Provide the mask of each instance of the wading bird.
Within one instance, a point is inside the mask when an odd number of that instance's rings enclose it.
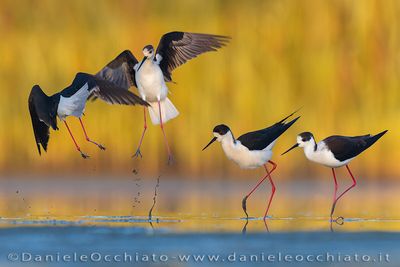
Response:
[[[216,141],[221,142],[222,147],[227,157],[232,160],[244,169],[252,169],[264,166],[266,173],[253,189],[242,199],[242,207],[248,219],[248,214],[246,208],[246,203],[251,194],[255,191],[266,178],[268,178],[272,187],[272,191],[264,216],[264,221],[266,218],[276,189],[273,181],[271,175],[278,165],[271,160],[272,156],[272,150],[278,138],[301,117],[298,117],[289,122],[285,121],[295,113],[293,113],[282,120],[267,128],[244,134],[236,139],[228,126],[222,124],[216,126],[213,130],[214,138],[202,149],[204,150],[214,142]],[[273,166],[270,172],[268,169],[267,162]]]
[[[38,85],[33,86],[28,101],[34,134],[39,154],[41,154],[41,146],[46,152],[49,139],[49,130],[50,126],[54,130],[58,130],[57,123],[57,115],[61,121],[63,121],[71,136],[76,148],[84,159],[89,156],[84,153],[78,145],[66,121],[67,116],[73,116],[78,117],[84,133],[86,140],[98,146],[101,150],[105,150],[105,147],[91,140],[88,136],[81,118],[83,114],[88,96],[92,93],[96,96],[108,103],[113,104],[133,105],[138,104],[146,106],[149,105],[138,96],[124,89],[118,87],[112,83],[89,74],[83,73],[78,73],[70,86],[51,96],[47,96]]]
[[[335,184],[333,202],[330,215],[332,221],[332,217],[337,203],[340,198],[351,189],[356,186],[356,180],[349,168],[348,163],[361,153],[372,145],[388,131],[386,130],[376,135],[367,135],[350,137],[346,136],[331,136],[317,143],[312,133],[308,132],[304,132],[298,135],[296,144],[282,154],[283,155],[295,148],[298,147],[304,148],[304,153],[307,159],[317,163],[331,168],[334,180],[334,186]],[[345,166],[353,182],[351,186],[338,196],[337,195],[338,185],[335,173],[335,169],[343,166]]]
[[[100,71],[95,75],[110,81],[123,88],[128,89],[132,86],[136,86],[141,97],[151,105],[148,108],[152,123],[156,125],[160,124],[168,154],[168,163],[172,163],[173,158],[163,126],[166,122],[176,117],[179,113],[168,97],[168,88],[165,82],[171,82],[172,71],[189,60],[203,53],[216,50],[227,44],[229,37],[216,35],[184,32],[170,32],[162,36],[155,52],[152,45],[146,45],[142,51],[144,56],[140,63],[129,50],[125,50]],[[144,109],[144,128],[137,148],[134,157],[142,156],[140,148],[147,128],[146,113],[146,106]]]

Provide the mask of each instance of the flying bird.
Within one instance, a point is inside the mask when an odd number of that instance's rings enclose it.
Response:
[[[88,96],[92,94],[108,103],[113,104],[134,105],[139,104],[147,107],[147,102],[143,100],[138,96],[126,90],[121,88],[110,82],[95,76],[85,73],[77,73],[71,85],[54,95],[48,96],[43,92],[39,85],[34,85],[29,96],[28,102],[36,144],[40,155],[41,155],[41,147],[46,152],[50,135],[50,127],[54,130],[58,130],[57,121],[57,116],[64,123],[71,136],[76,148],[84,159],[89,156],[83,152],[77,143],[66,121],[67,116],[73,116],[79,119],[83,132],[87,141],[97,145],[101,150],[105,150],[105,147],[89,138],[85,129],[83,122],[81,118],[83,114]]]
[[[144,128],[137,148],[134,157],[142,156],[140,148],[147,128],[146,112],[146,108],[148,108],[151,120],[154,125],[160,124],[164,139],[168,155],[168,163],[173,163],[173,158],[164,129],[164,124],[168,121],[176,117],[179,113],[168,97],[168,89],[166,82],[172,82],[172,71],[189,60],[194,58],[203,53],[211,51],[216,51],[227,44],[230,38],[226,36],[207,34],[174,31],[162,35],[156,51],[152,45],[146,45],[142,51],[144,56],[140,63],[129,50],[125,50],[95,75],[114,83],[120,87],[128,89],[132,86],[137,87],[139,93],[143,100],[148,102],[150,106],[144,108]]]
[[[268,178],[272,187],[272,192],[264,216],[264,220],[266,219],[276,188],[271,176],[272,172],[276,169],[277,165],[275,162],[271,161],[272,155],[272,150],[278,138],[301,117],[297,117],[289,122],[285,121],[290,117],[294,115],[295,112],[269,127],[260,130],[247,133],[242,135],[236,139],[229,127],[223,124],[216,126],[213,130],[214,137],[211,140],[203,149],[204,150],[216,141],[220,142],[225,153],[228,158],[236,163],[243,169],[252,169],[264,166],[266,173],[253,189],[243,198],[242,203],[243,210],[248,218],[246,203],[251,194],[255,191],[266,178]],[[272,164],[272,169],[268,171],[267,163]]]
[[[317,163],[331,168],[335,186],[333,202],[330,215],[332,223],[332,218],[337,202],[343,195],[356,186],[357,183],[348,165],[350,161],[371,146],[387,132],[387,129],[378,134],[374,135],[369,135],[355,136],[353,137],[336,135],[328,137],[317,143],[312,133],[308,132],[304,132],[298,135],[296,144],[282,154],[283,155],[295,148],[300,147],[304,149],[304,153],[307,159]],[[345,190],[338,197],[337,195],[338,185],[335,172],[335,168],[343,167],[341,166],[345,166],[352,180],[352,185]]]

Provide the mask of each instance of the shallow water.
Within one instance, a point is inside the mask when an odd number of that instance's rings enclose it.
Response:
[[[147,220],[148,214],[153,202],[156,179],[143,180],[135,176],[124,180],[104,177],[97,180],[85,180],[85,177],[70,181],[65,178],[58,178],[42,180],[35,179],[25,180],[15,179],[0,182],[0,227],[25,224],[49,224],[80,225],[107,224],[116,225],[142,223]],[[159,224],[175,232],[236,232],[241,230],[245,222],[241,204],[242,199],[256,181],[197,180],[193,181],[161,178],[153,214],[160,219]],[[270,209],[268,224],[271,231],[326,231],[329,224],[329,216],[333,190],[331,183],[319,181],[277,182],[277,190]],[[349,192],[339,201],[334,216],[344,216],[344,223],[337,231],[400,231],[400,187],[395,183],[370,183],[360,181],[358,186]],[[249,222],[248,231],[264,231],[265,227],[261,219],[264,214],[270,191],[269,185],[262,185],[247,201],[248,216],[258,218]],[[344,180],[341,185],[342,191],[350,181]]]
[[[0,183],[1,196],[0,207],[0,266],[23,266],[28,262],[21,262],[22,255],[52,256],[96,253],[117,255],[128,253],[132,260],[123,262],[114,261],[112,266],[161,265],[161,261],[147,261],[135,258],[154,253],[168,257],[167,266],[230,265],[243,265],[238,256],[258,255],[257,261],[247,262],[256,265],[269,264],[283,266],[295,264],[282,260],[268,261],[260,259],[268,255],[314,255],[328,253],[335,254],[334,266],[364,266],[365,262],[359,262],[354,259],[350,262],[344,262],[337,259],[339,255],[365,254],[384,266],[400,266],[400,216],[398,206],[400,193],[397,185],[393,183],[362,183],[339,202],[335,215],[344,217],[344,224],[330,223],[329,216],[332,184],[321,182],[300,181],[293,183],[277,183],[277,192],[266,224],[262,218],[270,190],[268,187],[260,188],[248,202],[249,220],[245,220],[241,205],[242,196],[252,187],[246,182],[217,180],[211,181],[188,181],[161,179],[152,218],[149,221],[148,212],[153,203],[155,180],[142,181],[137,178],[122,180],[80,180],[68,181],[60,178],[52,180],[22,180],[4,181]],[[218,262],[204,261],[200,263],[192,258],[186,262],[178,258],[184,254],[215,254],[221,257]],[[86,262],[79,260],[68,263],[75,265],[111,265],[103,260]],[[40,261],[35,264],[66,265],[63,261]],[[314,263],[294,262],[298,264],[332,265],[332,261]],[[13,262],[7,258],[10,253],[15,253],[20,258]],[[389,255],[389,262],[383,260],[385,254]]]

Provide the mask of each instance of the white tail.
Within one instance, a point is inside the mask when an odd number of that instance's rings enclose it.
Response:
[[[165,99],[160,101],[161,111],[161,113],[163,124],[179,115],[179,112],[168,98]],[[150,103],[149,112],[151,120],[154,125],[160,124],[159,110],[158,106],[158,102],[152,102]]]

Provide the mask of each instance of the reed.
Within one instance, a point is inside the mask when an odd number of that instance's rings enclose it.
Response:
[[[357,135],[389,129],[389,133],[377,145],[354,162],[362,175],[369,177],[392,177],[400,174],[397,161],[400,149],[398,138],[400,109],[399,103],[400,29],[398,25],[400,2],[375,0],[357,1],[338,0],[324,1],[313,0],[305,1],[161,1],[136,0],[132,1],[17,1],[1,0],[0,5],[0,86],[2,94],[0,102],[0,174],[25,172],[42,174],[45,166],[49,172],[60,171],[67,173],[81,172],[96,176],[102,173],[128,173],[137,165],[143,174],[155,175],[162,171],[175,175],[192,177],[224,175],[228,178],[248,176],[225,158],[218,146],[205,152],[200,150],[209,139],[214,124],[227,123],[236,134],[270,125],[301,106],[301,120],[289,130],[276,146],[274,159],[278,162],[280,175],[289,179],[295,175],[312,176],[322,174],[326,171],[307,163],[300,151],[284,158],[278,154],[292,144],[297,133],[307,129],[318,134],[319,139],[331,134]],[[165,167],[166,158],[161,131],[151,125],[142,148],[144,158],[138,162],[131,160],[142,129],[142,108],[110,106],[100,102],[88,104],[86,124],[91,136],[108,147],[105,153],[85,143],[77,122],[71,122],[79,141],[92,158],[84,162],[76,152],[65,129],[52,133],[48,153],[41,157],[37,154],[26,100],[33,84],[40,84],[46,92],[51,93],[68,85],[78,71],[94,73],[124,49],[129,49],[139,57],[143,46],[149,43],[156,45],[161,34],[173,30],[180,30],[231,35],[231,44],[215,55],[205,55],[175,71],[174,78],[178,84],[170,84],[171,98],[181,113],[179,117],[167,124],[166,131],[178,162],[170,170]]]

